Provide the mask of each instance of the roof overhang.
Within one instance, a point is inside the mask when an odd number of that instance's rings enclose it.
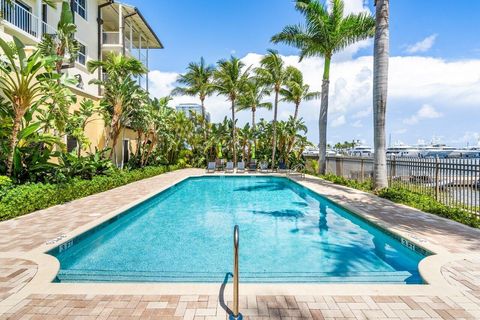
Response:
[[[114,16],[114,15],[118,16],[120,9],[120,5],[122,8],[122,12],[125,19],[126,17],[126,23],[131,24],[145,37],[146,43],[142,43],[142,48],[155,49],[163,49],[164,47],[157,35],[153,30],[138,8],[134,6],[127,4],[115,1],[111,1],[111,4],[102,8],[102,13],[104,17]],[[103,1],[103,3],[107,3],[110,1]]]

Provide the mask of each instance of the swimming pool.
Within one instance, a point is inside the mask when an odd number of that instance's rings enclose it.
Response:
[[[60,270],[55,281],[62,282],[222,282],[228,272],[232,271],[232,234],[234,225],[238,224],[240,228],[240,282],[294,282],[401,283],[416,284],[423,283],[418,271],[418,263],[427,254],[420,249],[406,246],[395,236],[385,232],[323,197],[287,178],[266,176],[207,176],[189,178],[177,184],[87,232],[48,252],[60,261]]]

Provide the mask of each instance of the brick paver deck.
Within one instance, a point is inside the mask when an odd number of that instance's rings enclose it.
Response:
[[[95,294],[41,294],[41,288],[37,293],[22,297],[12,306],[2,305],[2,301],[12,300],[36,274],[38,268],[33,262],[22,260],[22,254],[36,250],[47,241],[63,234],[68,235],[76,229],[149,194],[191,175],[201,174],[204,170],[186,169],[151,178],[103,193],[44,210],[13,220],[0,223],[0,315],[0,319],[220,319],[227,319],[232,296],[212,295],[198,295],[193,292],[188,295],[152,295],[145,291],[142,295],[122,294],[101,295]],[[366,213],[386,227],[393,225],[401,232],[409,233],[415,238],[443,248],[450,254],[469,254],[468,258],[459,259],[442,266],[441,273],[451,286],[460,290],[455,293],[443,292],[434,295],[402,294],[381,294],[321,295],[315,292],[306,292],[302,295],[262,294],[240,297],[240,309],[245,319],[480,319],[480,231],[386,201],[359,191],[326,183],[310,176],[302,183],[338,202]]]

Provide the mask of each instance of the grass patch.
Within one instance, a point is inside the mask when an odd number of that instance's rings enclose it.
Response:
[[[7,220],[39,210],[105,191],[133,182],[175,170],[181,167],[174,164],[174,166],[154,166],[131,170],[115,170],[110,175],[96,176],[89,180],[73,179],[68,182],[59,184],[37,183],[18,185],[11,184],[10,180],[4,179],[0,179],[0,221]]]

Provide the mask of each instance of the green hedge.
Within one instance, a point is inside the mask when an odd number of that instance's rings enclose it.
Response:
[[[390,187],[379,191],[376,195],[394,202],[404,204],[411,207],[456,221],[476,228],[480,228],[480,218],[470,212],[457,208],[449,207],[441,203],[430,196],[416,192],[400,187]],[[333,183],[346,186],[368,192],[372,192],[373,186],[371,180],[368,180],[364,182],[358,182],[355,180],[345,178],[331,174],[320,176],[320,177]]]
[[[401,203],[411,207],[456,221],[476,228],[480,228],[480,219],[474,214],[459,208],[449,207],[439,202],[430,196],[399,187],[391,187],[379,191],[378,195],[383,198],[385,198],[397,203]]]
[[[126,170],[119,170],[109,175],[95,177],[91,180],[85,180],[75,179],[67,183],[61,184],[50,184],[40,183],[12,186],[10,180],[0,176],[0,221],[13,218],[38,210],[61,204],[80,198],[115,188],[133,182],[150,177],[181,168],[178,166],[161,166],[159,167],[148,167],[128,171]]]

